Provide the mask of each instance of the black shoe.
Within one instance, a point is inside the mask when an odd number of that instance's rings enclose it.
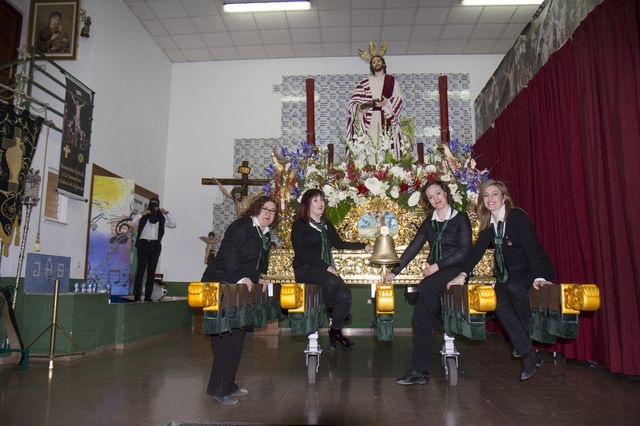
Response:
[[[536,355],[535,356],[535,364],[536,368],[540,368],[541,367],[543,363],[543,359],[539,351],[534,351]],[[512,353],[512,357],[516,359],[518,359],[522,358],[522,355],[515,349],[513,349]]]
[[[346,348],[351,348],[354,344],[352,341],[343,335],[341,330],[331,329],[329,331],[330,343],[331,347],[335,348],[337,343],[339,343]]]
[[[540,368],[541,367],[543,363],[543,359],[541,355],[538,351],[535,351],[535,364],[536,368]]]
[[[212,396],[214,400],[223,405],[234,405],[238,403],[238,399],[229,395],[226,395],[221,397],[217,396]]]
[[[423,385],[429,383],[429,376],[427,371],[420,372],[415,370],[410,370],[406,375],[397,379],[396,383],[400,385]]]
[[[230,394],[230,396],[235,397],[241,396],[245,396],[249,394],[249,391],[246,389],[236,385],[237,386],[234,391]]]
[[[145,298],[144,301],[147,302],[152,302],[154,301],[150,298]]]
[[[536,371],[536,367],[537,353],[534,351],[532,351],[522,356],[522,367],[520,379],[522,381],[526,381],[530,379],[535,375]]]
[[[138,297],[137,297],[132,301],[136,302],[140,302],[142,300]]]

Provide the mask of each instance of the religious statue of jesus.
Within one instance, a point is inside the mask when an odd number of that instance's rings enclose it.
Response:
[[[399,122],[399,117],[404,105],[404,96],[397,81],[392,75],[386,74],[386,64],[384,58],[387,48],[386,41],[377,50],[374,43],[370,41],[368,50],[358,50],[362,59],[369,62],[371,74],[357,84],[349,103],[349,114],[347,136],[349,140],[355,140],[357,127],[372,139],[377,138],[384,132],[390,132],[393,139],[392,152],[395,159],[399,159],[402,155],[404,139]]]

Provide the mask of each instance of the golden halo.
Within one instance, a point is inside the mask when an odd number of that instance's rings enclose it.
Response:
[[[377,56],[384,57],[388,47],[388,42],[384,41],[382,42],[379,49],[377,49],[375,43],[372,41],[370,41],[367,50],[358,49],[358,53],[362,60],[366,62],[370,62],[371,58]]]

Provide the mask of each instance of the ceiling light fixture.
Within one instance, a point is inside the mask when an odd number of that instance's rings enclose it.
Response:
[[[495,5],[504,6],[532,5],[537,5],[541,4],[544,0],[462,0],[462,5],[465,6],[497,6]]]
[[[224,3],[223,8],[224,12],[232,13],[255,12],[291,11],[309,10],[311,7],[311,1],[280,1],[276,2],[261,2],[239,3]]]

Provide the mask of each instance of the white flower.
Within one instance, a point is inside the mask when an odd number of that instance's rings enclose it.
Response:
[[[437,170],[435,165],[431,164],[430,164],[426,166],[425,171],[427,173],[435,173],[436,171]]]
[[[467,195],[466,195],[469,202],[473,204],[477,204],[478,200],[478,193],[473,191],[467,191]]]
[[[408,202],[408,206],[413,207],[417,205],[420,199],[420,192],[418,191],[416,191],[409,197]]]
[[[402,179],[400,180],[404,179],[407,173],[405,171],[402,167],[395,165],[389,170],[389,174],[393,176]]]
[[[389,192],[389,194],[392,198],[397,199],[399,196],[399,189],[397,186],[393,186]]]
[[[457,193],[458,189],[458,185],[455,183],[449,183],[448,186],[452,195],[458,194]]]
[[[378,179],[374,177],[370,177],[365,180],[364,184],[366,188],[370,191],[372,195],[376,196],[381,194],[382,190],[382,183]]]
[[[456,194],[452,194],[452,199],[453,197],[454,202],[461,204],[463,200],[461,195],[458,193],[454,193]]]
[[[444,182],[448,182],[452,180],[451,176],[448,174],[443,174],[440,178],[440,180]]]

